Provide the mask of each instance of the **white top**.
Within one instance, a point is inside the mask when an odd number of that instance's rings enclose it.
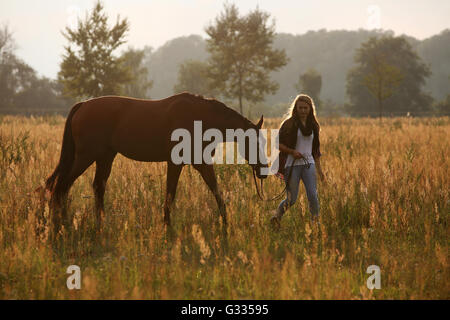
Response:
[[[300,129],[298,129],[296,146],[295,150],[301,153],[306,159],[308,163],[315,163],[312,154],[312,144],[314,136],[314,135],[313,131],[310,136],[303,136]],[[292,165],[294,158],[291,154],[289,154],[286,161],[285,168]],[[294,163],[294,165],[301,165],[306,164],[305,159],[301,158],[303,159],[296,159]]]

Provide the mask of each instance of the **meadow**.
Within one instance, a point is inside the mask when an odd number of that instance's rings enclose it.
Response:
[[[43,184],[58,162],[65,119],[60,116],[30,117],[0,116],[0,299],[450,299],[449,240],[449,151],[450,117],[373,119],[321,118],[321,161],[329,184],[318,183],[321,220],[320,228],[311,224],[306,195],[302,184],[297,202],[283,217],[280,231],[271,230],[269,219],[278,202],[263,202],[257,197],[249,165],[215,165],[220,188],[227,204],[228,220],[227,234],[223,233],[215,200],[198,173],[189,166],[183,168],[172,213],[173,232],[167,232],[163,222],[166,164],[136,162],[117,155],[105,195],[106,216],[102,234],[95,236],[92,183],[95,167],[91,166],[76,182],[71,190],[69,211],[73,222],[72,228],[63,231],[60,243],[56,247],[49,242],[49,206],[34,190]],[[82,286],[80,290],[68,290],[66,269],[70,264],[81,267]],[[381,289],[369,290],[366,285],[369,265],[379,265],[381,273]],[[283,188],[282,182],[271,176],[265,183],[265,195],[277,195]],[[268,119],[264,128],[278,128],[281,119]]]

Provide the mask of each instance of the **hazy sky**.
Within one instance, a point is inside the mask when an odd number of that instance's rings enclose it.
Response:
[[[329,30],[344,29],[350,30],[379,28],[393,30],[396,35],[407,34],[422,40],[450,27],[450,0],[318,0],[314,1],[294,0],[242,0],[233,2],[239,7],[240,12],[244,14],[258,6],[261,10],[269,12],[276,22],[276,31],[302,35],[309,30],[325,29]],[[17,54],[41,74],[54,79],[58,71],[64,46],[67,42],[60,32],[68,25],[76,25],[77,16],[84,17],[87,10],[91,10],[96,0],[0,0],[0,24],[7,24],[13,33],[17,46]],[[224,0],[104,0],[105,9],[111,18],[111,23],[116,20],[117,15],[128,18],[130,22],[127,45],[141,48],[147,45],[156,49],[172,38],[193,34],[199,34],[205,37],[204,28],[213,22],[215,17],[222,11]]]

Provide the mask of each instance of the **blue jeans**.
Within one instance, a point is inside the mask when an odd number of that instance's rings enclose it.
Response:
[[[316,175],[315,164],[313,163],[308,166],[306,165],[297,165],[293,166],[292,171],[290,166],[286,168],[284,178],[287,185],[287,198],[280,203],[277,210],[277,215],[280,219],[287,209],[294,204],[298,196],[300,178],[303,182],[306,190],[307,196],[309,203],[309,208],[313,218],[317,218],[319,214],[319,204],[316,185]],[[289,181],[287,181],[289,173],[291,171]]]

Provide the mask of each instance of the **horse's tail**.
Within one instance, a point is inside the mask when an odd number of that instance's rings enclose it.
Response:
[[[71,124],[73,116],[82,104],[82,102],[74,105],[70,111],[66,121],[64,131],[61,152],[60,158],[59,162],[54,171],[48,178],[45,184],[45,188],[51,192],[53,192],[57,181],[63,175],[67,174],[71,168],[74,161],[75,151],[75,145],[74,140],[72,134],[72,129]]]

